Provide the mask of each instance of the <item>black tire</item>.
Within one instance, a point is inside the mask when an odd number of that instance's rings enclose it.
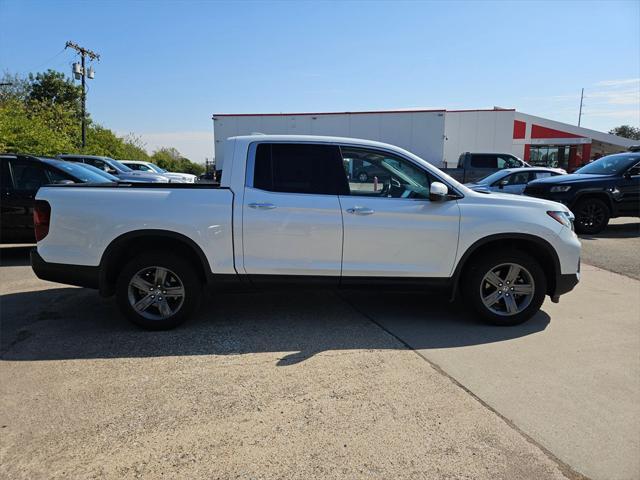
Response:
[[[140,254],[129,261],[119,274],[116,285],[116,301],[121,312],[132,322],[148,330],[164,330],[174,328],[188,319],[196,309],[199,304],[202,291],[202,284],[193,265],[182,257],[163,251],[155,251]],[[156,289],[152,292],[142,293],[142,289],[131,285],[133,278],[142,271],[139,279],[155,280],[152,276],[158,269],[165,270],[165,280],[159,292],[155,281],[148,287]],[[157,291],[158,295],[152,304],[142,313],[135,309],[131,302],[139,301]],[[173,313],[165,316],[161,310],[158,301],[163,299],[160,295],[169,292],[164,298],[164,302]],[[180,292],[182,286],[182,297],[172,296],[170,291]],[[147,318],[152,315],[158,318]]]
[[[595,234],[600,232],[605,229],[610,218],[610,212],[609,207],[606,202],[598,198],[586,198],[578,202],[573,209],[575,217],[575,226],[576,232],[584,234]]]
[[[517,325],[526,321],[538,312],[544,300],[547,290],[547,280],[543,269],[535,259],[525,253],[518,251],[490,252],[472,260],[470,267],[466,269],[461,283],[464,298],[481,317],[486,322],[494,325],[505,326]],[[485,275],[497,268],[498,277],[508,278],[509,264],[517,265],[523,270],[514,282],[500,283],[500,287],[495,287],[485,280]],[[488,298],[497,291],[499,298],[491,308],[486,306],[483,297]],[[533,291],[531,295],[514,294],[513,289],[525,288],[529,284]],[[519,311],[512,313],[508,312],[507,301],[514,302]]]

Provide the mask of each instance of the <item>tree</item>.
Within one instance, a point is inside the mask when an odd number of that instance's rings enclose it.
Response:
[[[66,77],[63,73],[51,70],[46,72],[29,75],[29,81],[31,84],[31,90],[28,97],[29,101],[45,102],[57,105],[62,105],[80,114],[81,110],[81,87],[74,84],[72,80]]]
[[[632,140],[640,140],[640,128],[635,127],[628,125],[621,125],[610,130],[608,133]]]

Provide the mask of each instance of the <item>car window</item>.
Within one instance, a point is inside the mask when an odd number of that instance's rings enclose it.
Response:
[[[48,183],[56,183],[61,182],[67,180],[72,180],[72,179],[58,171],[54,169],[48,167],[45,169],[48,179]]]
[[[473,168],[498,168],[498,159],[497,155],[483,154],[479,154],[477,155],[472,155],[471,157],[470,166]]]
[[[13,189],[13,183],[11,178],[11,174],[8,161],[2,160],[0,158],[0,188],[3,192],[8,191]]]
[[[44,169],[43,165],[33,162],[27,162],[19,160],[10,160],[11,167],[15,190],[19,190],[36,192],[40,186],[50,183],[50,181]]]
[[[536,179],[549,178],[547,177],[555,176],[555,174],[551,172],[537,172],[535,173]]]
[[[628,174],[632,176],[636,176],[640,175],[640,164],[636,164],[628,170]]]
[[[533,175],[529,172],[517,172],[507,176],[502,180],[498,181],[495,185],[501,184],[506,186],[507,185],[520,185],[528,183],[532,178]]]
[[[349,147],[341,147],[344,168],[348,181],[349,195],[391,198],[411,198],[428,199],[431,177],[426,171],[406,159],[383,151],[363,148]]]
[[[73,178],[82,182],[95,183],[104,183],[107,178],[110,180],[117,180],[117,178],[113,177],[109,174],[91,165],[82,163],[64,162],[55,162],[55,167],[71,175]]]
[[[346,180],[342,171],[339,147],[334,145],[267,143],[257,145],[254,166],[254,177],[253,186],[259,189],[276,192],[311,194],[327,194],[336,195],[347,191]]]
[[[506,155],[497,155],[497,168],[501,169],[508,168],[517,168],[522,166],[520,162],[516,159],[510,156]]]

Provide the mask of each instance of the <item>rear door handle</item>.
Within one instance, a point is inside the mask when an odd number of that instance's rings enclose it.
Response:
[[[357,207],[350,208],[346,210],[348,213],[358,215],[370,215],[376,212],[372,209],[365,207],[355,206]]]
[[[264,210],[268,210],[276,208],[277,207],[273,204],[269,203],[252,203],[248,204],[249,208]]]

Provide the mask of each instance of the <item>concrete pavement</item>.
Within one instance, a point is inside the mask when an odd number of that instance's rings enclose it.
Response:
[[[581,282],[575,291],[562,298],[559,305],[546,301],[537,317],[523,325],[507,329],[476,324],[465,310],[452,311],[442,304],[431,305],[423,298],[414,295],[352,296],[348,299],[361,312],[410,345],[523,431],[579,472],[596,480],[640,479],[640,281],[584,264]]]

